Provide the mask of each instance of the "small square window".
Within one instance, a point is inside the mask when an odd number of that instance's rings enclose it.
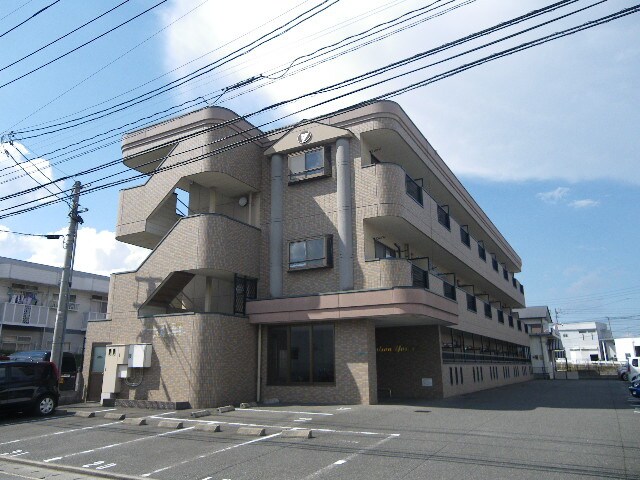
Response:
[[[328,146],[302,152],[289,155],[288,159],[289,171],[289,183],[293,183],[312,178],[331,176],[331,148]]]
[[[332,235],[326,235],[326,236],[291,242],[289,244],[289,270],[305,269],[332,266]]]

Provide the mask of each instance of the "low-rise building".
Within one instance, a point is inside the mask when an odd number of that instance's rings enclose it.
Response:
[[[302,123],[268,136],[231,111],[220,107],[207,108],[125,135],[122,148],[124,165],[150,176],[145,184],[121,191],[116,235],[119,240],[153,250],[137,270],[112,275],[108,321],[91,323],[87,336],[85,378],[89,378],[87,397],[134,402],[179,402],[198,408],[270,398],[293,402],[372,404],[383,398],[440,398],[532,379],[528,335],[513,309],[525,306],[524,286],[516,279],[522,260],[398,104],[384,101],[327,116],[321,123]],[[141,353],[137,368],[120,345]],[[188,206],[183,216],[176,211],[178,197]],[[105,378],[88,373],[99,371],[106,354]]]
[[[624,361],[631,357],[640,357],[640,337],[624,337],[622,338],[615,338],[614,340],[616,356],[618,361]]]
[[[567,362],[576,364],[597,361],[607,361],[614,360],[616,356],[615,346],[611,332],[605,323],[594,321],[589,322],[582,322],[558,324],[558,328],[566,354]]]
[[[0,256],[0,351],[7,353],[36,349],[49,350],[51,346],[56,315],[62,270],[63,269]],[[87,323],[93,320],[105,320],[108,300],[109,277],[74,271],[68,306],[68,315],[63,350],[78,354],[83,353],[85,335]]]
[[[537,377],[554,379],[556,371],[556,359],[560,352],[564,355],[564,350],[559,332],[556,324],[553,323],[549,310],[547,306],[533,306],[520,309],[513,309],[517,312],[520,319],[526,326],[530,337],[531,360],[534,373]]]

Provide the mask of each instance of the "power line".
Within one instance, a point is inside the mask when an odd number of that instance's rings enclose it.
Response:
[[[123,58],[130,53],[157,35],[171,26],[209,1],[210,0],[205,0],[187,12],[183,15],[163,27],[133,47],[121,54],[86,77],[74,85],[52,99],[14,124],[11,129],[37,113],[64,96],[96,75]]]
[[[55,0],[55,1],[48,5],[42,8],[36,12],[20,23],[18,24],[1,34],[0,33],[0,38],[1,38],[33,19],[45,11],[49,8],[60,2],[62,0]]]
[[[0,72],[22,61],[43,50],[59,41],[76,32],[120,7],[121,6],[130,1],[131,0],[124,0],[119,4],[76,28],[52,41],[43,46],[20,58],[5,66],[0,68]]]
[[[367,73],[357,77],[353,77],[350,81],[367,78],[366,77],[380,74],[392,68],[396,68],[405,64],[411,63],[427,56],[433,55],[435,54],[462,44],[475,39],[503,29],[531,18],[534,18],[545,13],[555,10],[563,6],[574,3],[579,0],[564,0],[538,10],[533,11],[521,16],[489,28],[472,34],[454,41],[429,50],[386,66],[376,70]],[[255,76],[248,81],[240,82],[233,86],[234,88],[243,83],[247,84],[254,80]],[[337,87],[347,83],[347,81],[332,85],[332,87]],[[473,51],[477,49],[472,49],[457,55],[460,56]],[[125,128],[131,124],[126,124],[128,125],[109,130],[111,131]],[[513,36],[524,33],[529,30],[524,30],[513,35]],[[556,21],[565,17],[563,16],[550,21]],[[503,37],[500,41],[511,38],[511,36],[507,37]],[[444,61],[449,60],[456,57],[455,56],[446,58]],[[582,9],[566,15],[571,15],[581,11]],[[531,28],[537,28],[547,23],[544,23]],[[227,87],[221,91],[230,90],[232,87]],[[331,45],[335,45],[344,41],[344,39]],[[598,4],[597,3],[590,6],[584,8],[590,8]],[[492,44],[486,44],[478,48],[478,49]],[[160,113],[162,113],[176,107],[172,107]],[[451,7],[451,9],[444,11],[446,12],[457,7]],[[89,139],[90,140],[100,135],[99,134]],[[195,100],[190,100],[185,103],[193,102]],[[315,92],[314,93],[322,92],[322,89]],[[325,91],[328,91],[332,88],[326,88]],[[360,35],[367,32],[366,31],[356,35]],[[438,2],[434,2],[428,6],[430,6]],[[33,137],[24,137],[28,139]],[[54,152],[48,152],[46,155]],[[73,156],[72,158],[77,158],[77,156]],[[444,12],[440,12],[441,15]],[[427,18],[433,18],[432,16]],[[66,146],[61,148],[67,148]],[[95,151],[96,149],[90,150]],[[7,182],[5,181],[0,183]]]
[[[168,1],[169,0],[161,0],[161,1],[144,11],[116,26],[82,44],[47,62],[5,83],[0,85],[0,89],[13,83],[55,62],[88,45],[136,19],[154,9],[160,5]],[[56,0],[56,3],[61,0]]]
[[[1,234],[2,233],[7,233],[15,235],[25,236],[38,237],[42,237],[48,239],[59,239],[65,236],[61,234],[39,234],[27,233],[19,232],[8,230],[0,229]]]
[[[21,9],[34,0],[27,0],[27,1],[18,7],[1,17],[0,20],[1,21],[8,17],[17,11]]]
[[[323,114],[312,119],[299,122],[298,125],[303,125],[311,123],[365,106],[383,99],[391,98],[405,92],[428,85],[475,67],[518,52],[609,22],[640,11],[640,4],[634,6],[583,24],[533,40],[488,56],[427,79],[411,84],[328,114]],[[292,127],[287,126],[253,136],[172,165],[158,168],[154,171],[147,174],[139,174],[131,177],[92,187],[83,192],[86,194],[129,182],[138,178],[151,176],[180,166],[207,158],[272,135],[286,131]],[[266,125],[347,96],[375,85],[370,85],[302,109],[266,123]],[[34,210],[57,202],[60,200],[52,200],[46,203],[1,215],[0,219]],[[233,137],[258,129],[258,127],[251,128],[217,140],[216,142],[225,141]]]
[[[49,126],[48,128],[60,126],[85,119],[92,116],[102,114],[97,118],[102,118],[122,110],[121,106],[128,105],[126,108],[153,98],[161,93],[165,93],[178,87],[185,83],[201,76],[227,63],[251,52],[260,46],[281,36],[324,11],[339,2],[341,0],[323,0],[322,2],[287,22],[272,30],[246,45],[190,73],[168,83],[128,100],[99,111],[70,120]],[[65,127],[60,130],[69,128],[71,127]],[[329,2],[332,2],[327,5],[322,7]],[[291,25],[295,21],[299,22]],[[50,133],[52,133],[59,130],[55,130]]]

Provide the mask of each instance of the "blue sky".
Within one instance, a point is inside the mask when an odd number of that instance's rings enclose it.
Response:
[[[636,127],[640,124],[640,15],[636,14],[489,63],[396,98],[523,259],[523,271],[517,276],[525,285],[528,305],[548,304],[561,321],[604,320],[609,317],[616,335],[640,334],[640,263],[637,246],[640,197],[639,138]],[[244,7],[212,0],[169,0],[124,26],[36,72],[0,88],[0,132],[16,131],[10,152],[35,176],[44,179],[34,166],[55,179],[119,157],[118,137],[92,146],[102,148],[72,159],[68,150],[52,151],[186,102],[195,108],[214,101],[223,88],[260,74],[269,75],[303,54],[425,5],[413,0],[344,0],[326,3],[327,10],[273,41],[195,81],[129,109],[82,126],[34,138],[42,123],[69,120],[145,92],[220,58],[319,3],[310,1],[245,2]],[[217,103],[242,114],[434,47],[552,3],[544,1],[436,1],[434,7],[460,7],[356,51],[272,83],[264,79],[226,93]],[[137,267],[146,252],[114,241],[119,186],[82,197],[84,220],[77,252],[76,268],[102,273]],[[2,68],[123,1],[82,2],[62,0],[0,39]],[[324,113],[437,74],[482,56],[631,7],[630,2],[609,0],[572,16],[482,50],[288,118],[282,124]],[[15,79],[157,4],[161,1],[131,0],[99,20],[17,64],[0,71],[0,85]],[[61,242],[0,232],[0,255],[56,265],[63,263]],[[0,220],[1,229],[31,233],[57,232],[66,229],[66,206],[58,204]],[[1,35],[54,0],[4,0],[0,3]],[[36,185],[10,159],[0,155],[0,196]],[[450,51],[456,53],[598,2],[577,1],[555,12]],[[256,118],[255,123],[274,120],[311,104],[308,100]],[[99,174],[79,178],[84,183],[96,181]],[[17,204],[5,199],[0,208]],[[443,52],[430,61],[445,59]],[[99,173],[116,173],[117,167]],[[70,188],[70,179],[59,186]]]

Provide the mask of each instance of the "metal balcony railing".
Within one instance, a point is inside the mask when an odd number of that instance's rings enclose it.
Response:
[[[405,181],[406,193],[418,203],[422,206],[423,204],[423,191],[421,186],[407,174],[405,174]]]

